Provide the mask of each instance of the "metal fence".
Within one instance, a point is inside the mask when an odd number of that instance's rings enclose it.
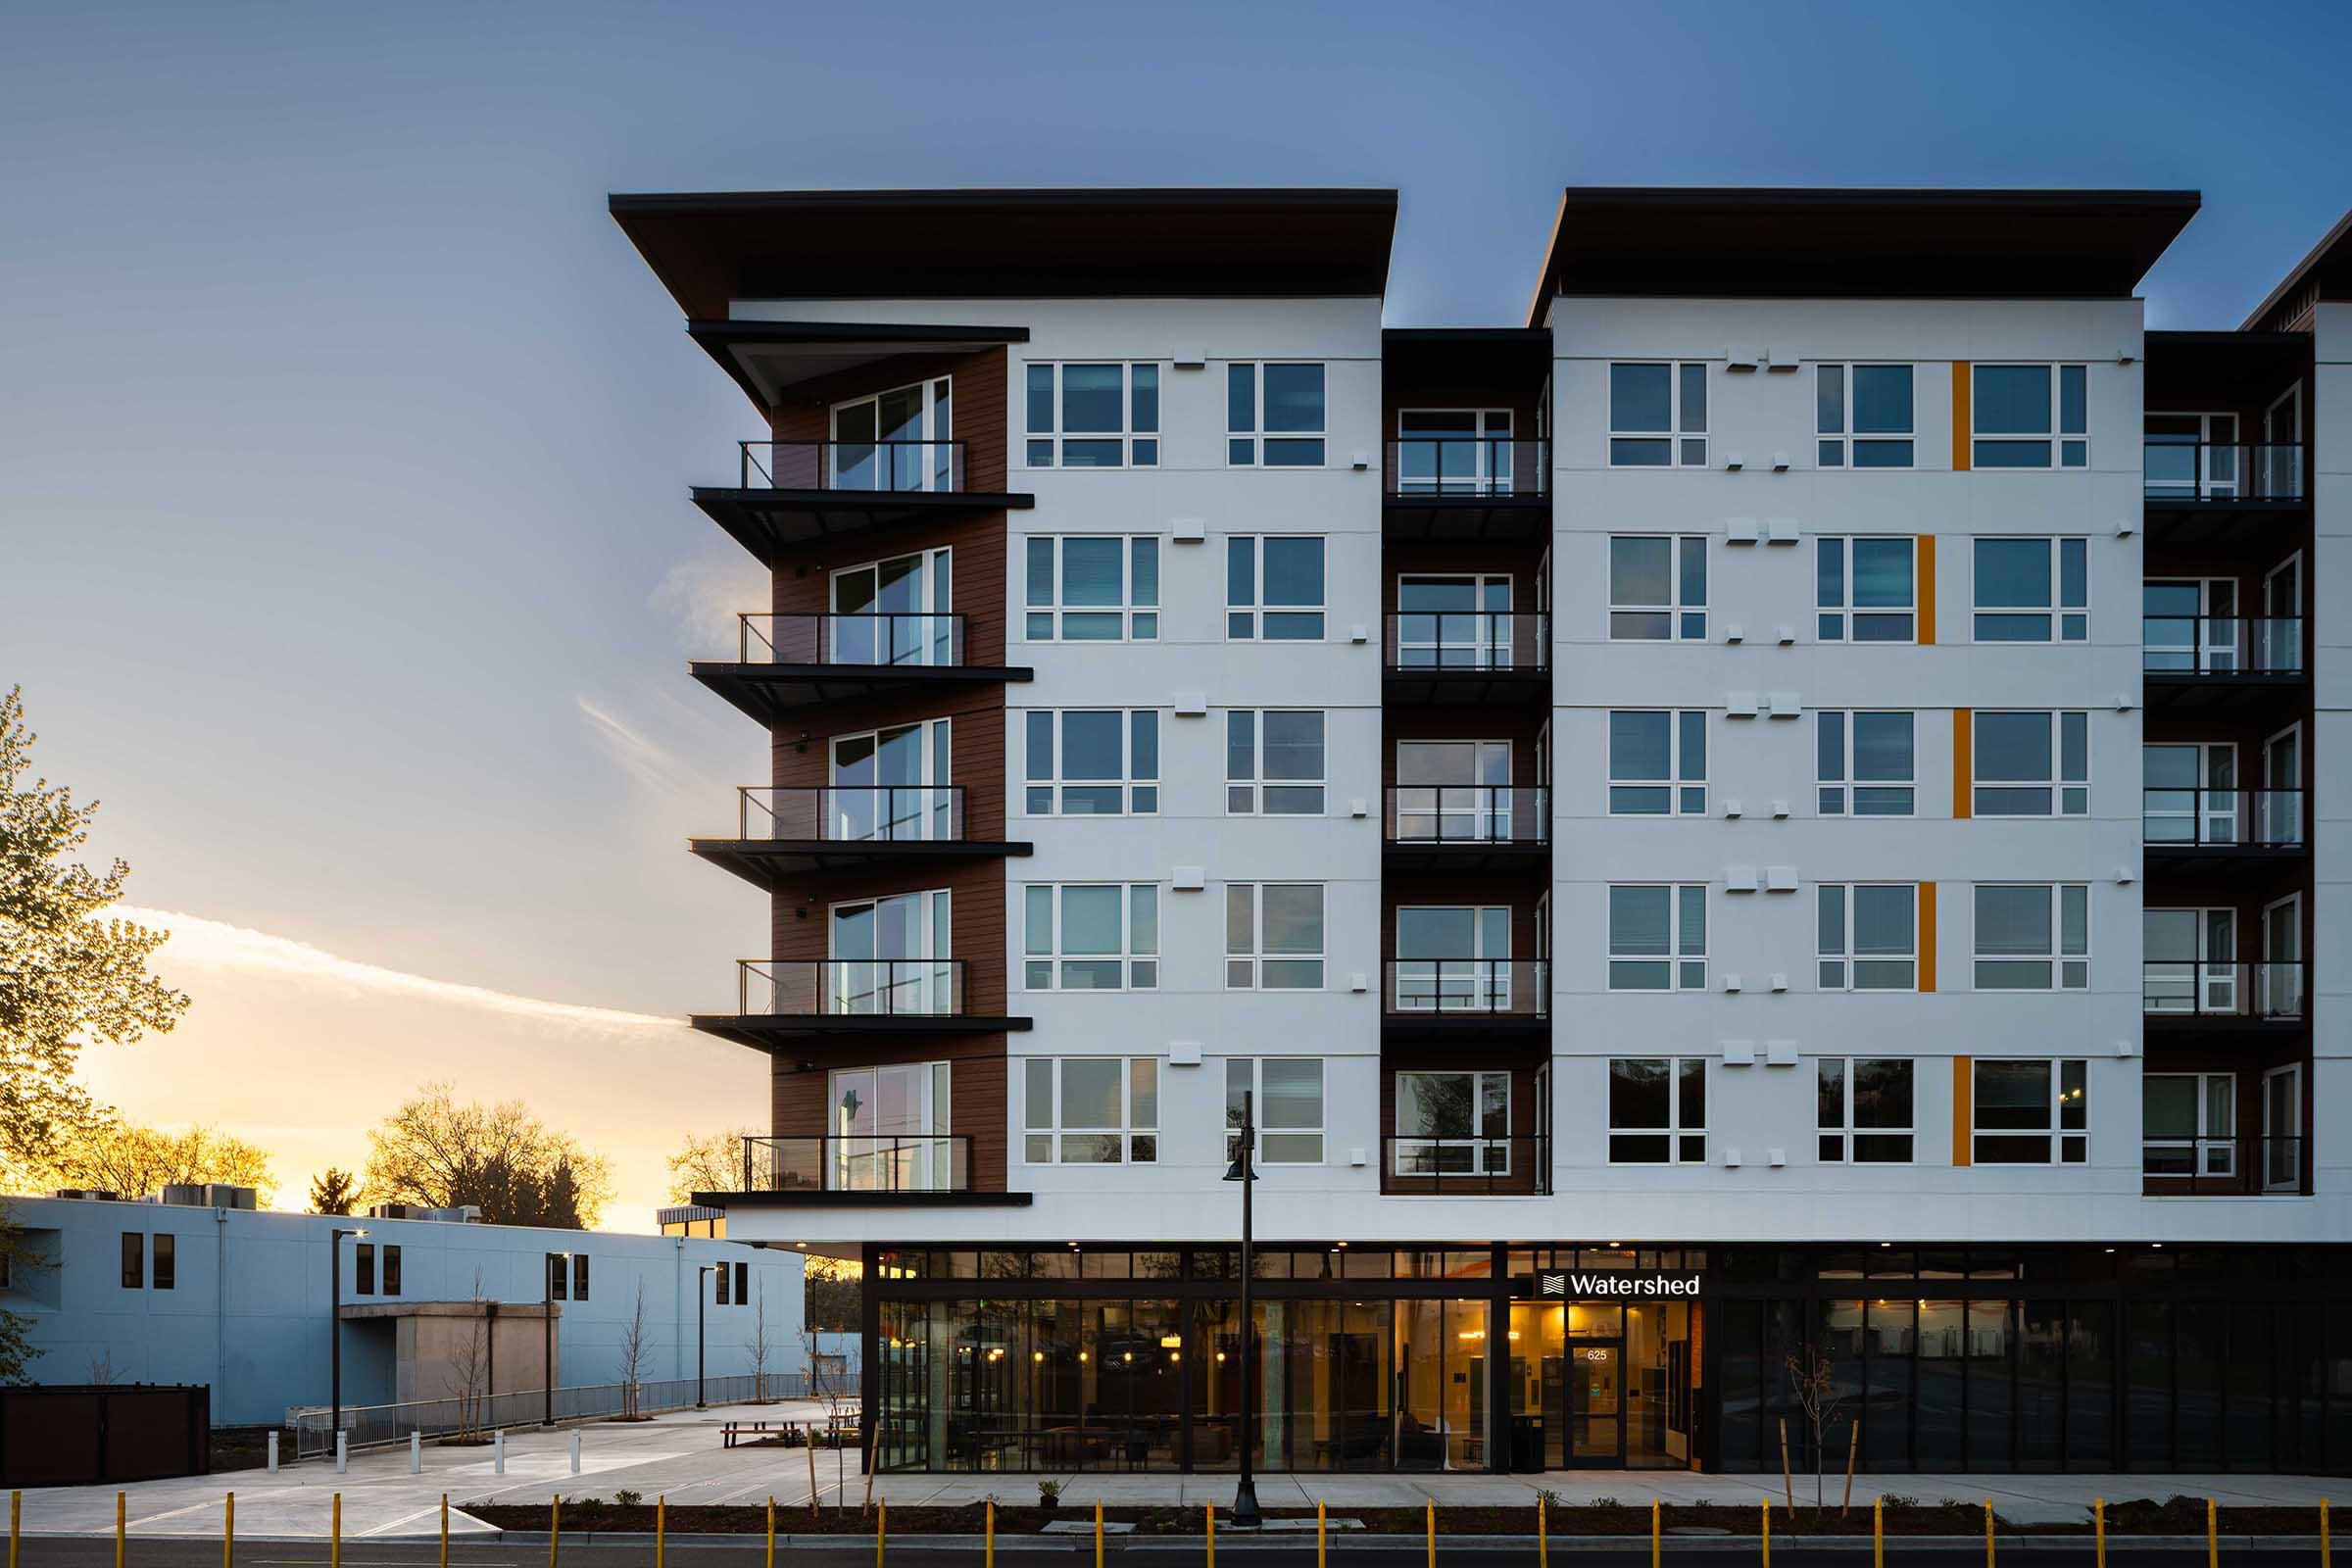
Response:
[[[766,1373],[758,1391],[752,1374],[646,1381],[635,1385],[635,1399],[623,1400],[628,1387],[618,1383],[558,1388],[553,1391],[553,1418],[559,1421],[614,1417],[623,1413],[650,1414],[709,1404],[738,1404],[756,1399],[838,1399],[856,1403],[861,1381],[857,1371],[834,1370],[820,1374],[813,1388],[808,1372]],[[481,1435],[537,1425],[549,1417],[550,1400],[547,1391],[535,1390],[461,1398],[453,1397],[341,1408],[342,1425],[352,1449],[405,1442],[413,1431],[431,1439],[473,1431]],[[333,1448],[333,1412],[326,1406],[289,1408],[286,1422],[295,1432],[297,1457],[326,1456]]]

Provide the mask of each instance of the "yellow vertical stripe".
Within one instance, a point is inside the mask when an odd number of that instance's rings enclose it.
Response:
[[[1959,1054],[1953,1058],[1953,1124],[1952,1164],[1964,1167],[1973,1164],[1973,1057]]]
[[[1936,992],[1937,927],[1937,885],[1933,882],[1918,883],[1918,990],[1923,993]]]
[[[1952,468],[1956,471],[1970,471],[1972,451],[1971,362],[1954,361],[1952,365]]]
[[[1935,645],[1936,639],[1936,541],[1934,535],[1921,535],[1916,537],[1916,585],[1918,643],[1923,646]]]
[[[1951,814],[1956,819],[1967,819],[1973,816],[1973,709],[1953,709],[1952,713],[1952,794]]]

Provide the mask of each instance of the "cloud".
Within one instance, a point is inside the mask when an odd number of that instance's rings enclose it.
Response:
[[[664,793],[682,795],[704,793],[701,774],[672,750],[600,707],[584,695],[574,699],[599,745],[613,761],[639,783]]]
[[[675,1018],[519,996],[480,987],[417,975],[347,958],[298,941],[189,914],[122,906],[109,912],[172,934],[165,957],[171,966],[242,971],[309,982],[348,994],[358,992],[447,1004],[531,1022],[559,1031],[619,1037],[681,1032],[687,1027]]]
[[[675,617],[679,639],[694,657],[714,660],[732,658],[738,639],[738,613],[762,610],[773,592],[767,571],[739,549],[704,550],[673,563],[650,596],[652,606]]]

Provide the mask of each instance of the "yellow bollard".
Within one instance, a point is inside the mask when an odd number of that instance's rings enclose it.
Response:
[[[560,1494],[551,1494],[551,1523],[549,1554],[549,1568],[556,1568],[561,1530],[561,1517],[560,1512],[561,1498]]]
[[[8,1568],[18,1568],[19,1558],[19,1540],[21,1532],[21,1512],[22,1491],[12,1491],[11,1494]]]
[[[232,1490],[224,1495],[224,1522],[222,1555],[222,1568],[233,1568],[234,1503],[234,1494]]]
[[[1096,1568],[1103,1568],[1104,1551],[1103,1535],[1102,1503],[1098,1499],[1094,1511],[1094,1544]]]
[[[1435,1516],[1434,1501],[1425,1505],[1427,1554],[1428,1568],[1436,1568],[1437,1551],[1436,1546]]]
[[[124,1568],[126,1524],[126,1494],[119,1490],[117,1501],[115,1568]]]
[[[332,1496],[329,1568],[340,1568],[340,1542],[341,1494],[337,1491]]]
[[[1547,1512],[1545,1498],[1539,1494],[1538,1502],[1539,1568],[1547,1568]]]
[[[1317,1568],[1326,1568],[1327,1562],[1325,1504],[1319,1497],[1316,1506]]]
[[[1215,1511],[1213,1503],[1204,1504],[1206,1568],[1214,1568],[1215,1536]]]
[[[1988,1497],[1984,1500],[1984,1526],[1985,1559],[1986,1568],[1993,1568],[1994,1558],[1994,1516],[1992,1499]]]
[[[774,1568],[775,1535],[775,1501],[771,1494],[766,1499],[765,1533],[765,1568]]]
[[[2329,1503],[2326,1497],[2321,1497],[2319,1505],[2320,1554],[2321,1568],[2330,1568]],[[12,1552],[12,1568],[15,1559]]]
[[[1873,1499],[1873,1568],[1885,1568],[1883,1518],[1883,1506],[1884,1500],[1883,1495]]]
[[[1651,1568],[1660,1568],[1662,1540],[1660,1499],[1653,1497],[1651,1513]]]
[[[665,1495],[658,1495],[657,1506],[656,1551],[655,1556],[656,1568],[663,1568],[665,1553],[665,1524],[666,1506]]]
[[[2106,1530],[2104,1512],[2104,1497],[2093,1500],[2095,1549],[2095,1568],[2106,1568]]]
[[[1770,1506],[1769,1497],[1765,1497],[1761,1506],[1761,1547],[1763,1568],[1770,1568]]]
[[[886,1544],[887,1523],[887,1500],[877,1503],[876,1520],[876,1542],[875,1568],[882,1568]],[[1100,1550],[1098,1546],[1098,1562],[1100,1559]]]
[[[985,1502],[984,1568],[994,1568],[994,1501]]]
[[[443,1493],[440,1499],[440,1524],[439,1568],[448,1568],[449,1534],[448,1521],[449,1509],[447,1493]]]

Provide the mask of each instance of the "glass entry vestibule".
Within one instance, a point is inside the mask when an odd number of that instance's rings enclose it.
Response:
[[[1693,1323],[1701,1308],[1690,1301],[1524,1301],[1509,1307],[1511,1467],[1515,1472],[1579,1467],[1688,1467],[1693,1452]]]

